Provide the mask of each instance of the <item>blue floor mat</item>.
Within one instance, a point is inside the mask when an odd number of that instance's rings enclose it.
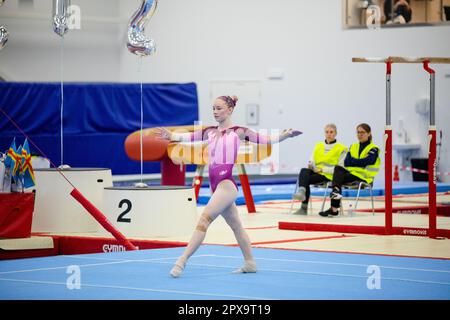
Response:
[[[101,299],[204,300],[267,299],[272,300],[323,299],[450,299],[450,260],[400,257],[376,255],[335,253],[266,249],[253,249],[259,270],[256,274],[235,274],[231,273],[242,264],[242,258],[239,248],[233,247],[204,245],[200,248],[190,260],[181,277],[173,280],[169,275],[169,270],[184,248],[159,249],[111,253],[53,257],[0,261],[0,299]],[[74,285],[72,273],[68,272],[69,265],[80,270],[80,289],[70,289],[70,284]]]

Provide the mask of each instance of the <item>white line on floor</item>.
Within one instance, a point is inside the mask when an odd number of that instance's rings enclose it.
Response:
[[[255,258],[255,260],[278,261],[286,262],[305,263],[320,264],[339,265],[356,266],[367,267],[373,264],[361,264],[343,263],[335,262],[321,261],[299,260],[287,259],[265,258]],[[450,271],[446,270],[421,269],[417,268],[396,267],[390,266],[383,266],[377,264],[380,268],[391,269],[418,271],[429,272],[446,273],[450,273]],[[242,257],[236,256],[215,255],[211,255],[219,258],[225,258],[242,259]]]
[[[116,289],[128,290],[150,292],[167,293],[193,295],[197,296],[216,297],[228,298],[239,299],[262,300],[267,300],[270,298],[265,298],[249,296],[230,295],[199,292],[182,291],[174,290],[167,290],[147,288],[143,288],[120,286],[101,285],[93,284],[87,284],[83,283],[80,287],[91,287],[95,288]],[[61,285],[68,286],[65,282],[37,281],[33,280],[24,280],[16,279],[0,278],[0,281],[7,281],[29,283],[42,284],[57,285]]]
[[[127,263],[138,262],[145,262],[163,260],[172,259],[176,259],[179,257],[177,256],[175,257],[170,257],[154,258],[150,259],[128,260],[130,259],[125,260],[121,260],[102,263],[78,265],[80,267],[90,267],[101,266],[117,264]],[[70,265],[66,265],[64,266],[56,267],[42,268],[30,269],[20,270],[16,270],[0,272],[0,274],[6,274],[21,273],[38,271],[55,270],[62,269],[66,269]],[[196,255],[198,256],[193,256],[196,257],[201,257],[204,255]],[[79,259],[83,259],[85,257],[78,257]],[[86,257],[86,259],[92,259],[87,257]]]
[[[258,271],[264,271],[280,273],[287,273],[306,274],[322,276],[350,277],[357,278],[362,278],[367,279],[368,275],[341,274],[337,273],[310,272],[291,270],[258,268]],[[450,283],[444,282],[430,281],[413,279],[401,278],[397,278],[383,277],[380,279],[385,280],[400,281],[420,283],[433,284],[445,285],[450,286]],[[190,266],[204,267],[225,268],[225,269],[236,268],[231,266],[225,266],[206,264],[199,264],[191,263]],[[166,264],[166,262],[155,262],[157,263]]]

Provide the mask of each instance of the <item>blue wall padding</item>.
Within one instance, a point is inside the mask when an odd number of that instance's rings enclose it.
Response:
[[[140,129],[140,84],[132,83],[64,83],[64,163],[74,167],[96,167],[111,168],[113,174],[140,174],[140,163],[127,158],[124,147],[124,141],[129,134]],[[38,83],[0,82],[0,105],[55,164],[60,166],[60,117],[61,95],[60,83]],[[144,128],[159,126],[192,125],[199,119],[197,90],[195,82],[184,84],[143,84]],[[6,152],[15,136],[17,146],[22,145],[25,138],[10,122],[4,115],[0,112],[0,152]],[[144,173],[160,172],[160,163],[144,163]],[[36,148],[30,144],[31,152],[37,154]],[[194,166],[188,166],[188,170],[193,170]]]

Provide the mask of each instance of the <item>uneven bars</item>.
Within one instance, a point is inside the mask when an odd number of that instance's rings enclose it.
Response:
[[[362,63],[385,63],[389,62],[394,63],[422,63],[426,62],[434,64],[450,64],[450,57],[408,57],[390,56],[388,57],[353,57],[351,62]]]

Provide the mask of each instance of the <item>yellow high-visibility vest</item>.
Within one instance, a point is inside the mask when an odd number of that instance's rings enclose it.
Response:
[[[346,167],[347,170],[352,174],[364,180],[368,183],[372,183],[374,178],[379,171],[381,160],[379,156],[380,152],[380,148],[371,142],[370,144],[365,147],[363,151],[359,155],[359,143],[355,143],[351,145],[350,150],[350,154],[353,158],[358,159],[363,159],[367,157],[370,150],[374,148],[378,148],[378,156],[376,161],[374,165],[369,165],[363,168],[361,167]]]
[[[316,167],[322,169],[321,175],[325,176],[327,179],[332,180],[332,173],[326,173],[322,171],[326,167],[333,167],[338,165],[339,159],[342,153],[348,151],[347,147],[340,143],[336,143],[331,150],[325,153],[325,142],[318,142],[315,146],[313,153],[313,157]]]

